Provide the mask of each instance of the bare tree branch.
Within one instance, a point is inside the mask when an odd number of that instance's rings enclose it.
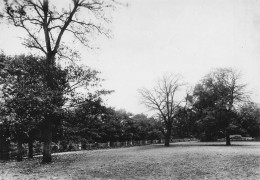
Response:
[[[165,76],[157,82],[157,86],[156,86],[151,90],[145,89],[147,88],[139,89],[139,93],[141,96],[141,103],[151,110],[153,110],[157,111],[160,116],[163,120],[165,125],[165,129],[166,129],[168,133],[170,133],[174,119],[176,116],[178,112],[178,110],[180,106],[183,101],[179,101],[175,100],[175,95],[177,91],[180,87],[184,85],[181,81],[181,77],[177,75],[172,75],[168,76]],[[166,133],[168,136],[170,135]]]
[[[104,16],[104,8],[109,7],[108,2],[100,0],[88,0],[90,1],[82,0],[71,0],[73,5],[72,9],[67,10],[63,10],[60,12],[57,11],[54,6],[51,6],[49,0],[27,0],[15,1],[15,3],[11,0],[5,0],[6,12],[7,17],[14,26],[22,28],[26,31],[30,39],[26,38],[24,43],[27,47],[37,49],[43,52],[46,56],[55,57],[57,53],[60,54],[59,49],[62,42],[61,42],[66,31],[72,34],[77,41],[87,47],[91,49],[90,40],[91,36],[87,36],[93,32],[95,32],[98,34],[102,34],[109,37],[109,32],[104,29],[102,24],[97,21],[104,22],[108,18]],[[78,18],[83,16],[80,11],[85,9],[94,15],[87,18]],[[31,42],[27,42],[30,40]]]

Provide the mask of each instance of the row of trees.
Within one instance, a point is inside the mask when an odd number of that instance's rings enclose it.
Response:
[[[51,142],[55,137],[53,133],[57,128],[63,125],[66,133],[75,132],[69,124],[74,125],[68,117],[77,121],[75,115],[81,115],[77,109],[71,110],[71,108],[80,104],[85,105],[98,102],[101,95],[111,93],[107,91],[90,92],[88,87],[96,85],[98,73],[87,68],[80,67],[74,63],[79,57],[77,50],[70,48],[64,38],[66,36],[70,39],[92,49],[91,39],[97,35],[111,36],[107,26],[110,21],[109,14],[109,10],[114,9],[115,5],[120,3],[113,0],[73,0],[65,6],[61,8],[57,7],[48,0],[41,0],[37,1],[33,0],[4,0],[1,4],[0,18],[9,25],[19,28],[25,32],[27,36],[22,37],[25,46],[34,52],[41,53],[45,57],[16,57],[17,61],[3,56],[1,64],[1,73],[3,88],[3,101],[1,107],[2,118],[1,119],[1,148],[5,150],[8,145],[7,142],[15,136],[19,145],[18,149],[20,152],[22,143],[29,139],[40,137],[44,144],[43,151],[43,163],[51,162]],[[86,88],[85,95],[78,93],[77,88],[82,86]],[[100,115],[95,117],[91,116],[92,120],[100,121]],[[18,63],[19,60],[26,61],[24,66]],[[62,118],[67,120],[65,125],[60,122]],[[64,107],[70,108],[69,112],[64,110]],[[12,72],[11,66],[15,66]],[[76,136],[80,136],[76,132]],[[58,63],[61,62],[62,66]]]
[[[45,131],[46,129],[45,118],[50,116],[53,119],[51,129],[52,141],[77,142],[87,143],[100,142],[111,142],[131,140],[157,139],[161,137],[159,130],[159,124],[155,119],[142,115],[133,115],[124,111],[117,111],[103,105],[101,96],[112,92],[103,90],[93,91],[93,88],[99,84],[98,72],[85,67],[66,67],[65,69],[58,67],[55,71],[55,81],[59,88],[55,91],[48,89],[46,83],[46,69],[43,58],[31,56],[23,56],[8,57],[2,54],[1,59],[4,64],[1,74],[1,88],[2,92],[1,99],[2,99],[0,112],[1,116],[0,120],[1,134],[0,139],[1,149],[8,151],[11,142],[17,142],[17,159],[22,161],[23,144],[28,142],[29,152],[29,157],[33,157],[33,143],[35,140],[44,142],[46,137]],[[82,89],[78,93],[77,88],[82,88],[83,85],[86,89],[90,87],[93,93],[89,89],[87,95],[83,96]]]
[[[99,102],[89,102],[74,110],[70,110],[70,111],[66,113],[67,120],[64,121],[63,128],[63,140],[68,141],[85,143],[104,142],[111,142],[109,143],[118,142],[130,141],[143,140],[148,140],[161,139],[162,137],[160,130],[161,124],[157,120],[153,118],[149,118],[143,114],[139,114],[135,115],[128,113],[124,110],[115,110],[112,108],[108,108],[99,104]]]
[[[52,141],[53,132],[61,125],[61,120],[64,115],[65,108],[71,108],[76,105],[91,101],[95,101],[95,99],[99,99],[102,95],[110,93],[110,91],[100,90],[93,91],[92,93],[84,94],[78,91],[79,88],[87,90],[94,87],[98,86],[100,81],[98,77],[98,72],[87,67],[83,66],[68,66],[64,68],[58,66],[53,69],[52,74],[54,78],[53,81],[56,87],[55,90],[49,88],[47,83],[49,74],[47,65],[43,57],[25,56],[24,55],[12,57],[8,57],[3,54],[0,56],[4,66],[1,72],[1,88],[2,92],[1,97],[1,116],[0,125],[2,130],[1,141],[1,147],[8,146],[8,142],[12,141],[16,141],[18,145],[18,160],[21,160],[22,156],[22,146],[23,142],[29,142],[30,158],[32,155],[32,145],[35,139],[39,139],[46,144],[50,137]],[[47,123],[47,119],[52,119],[52,121]],[[48,130],[50,134],[46,132]]]
[[[193,136],[206,141],[216,140],[218,138],[226,138],[226,145],[230,145],[230,134],[237,133],[247,136],[259,137],[260,112],[259,107],[250,100],[250,94],[246,89],[246,84],[241,83],[241,76],[239,72],[230,68],[218,68],[206,75],[194,88],[192,92],[186,93],[185,98],[176,101],[176,93],[184,84],[181,80],[180,76],[176,75],[165,76],[158,81],[157,85],[152,90],[142,89],[139,91],[142,98],[142,103],[146,105],[149,109],[154,110],[158,112],[158,118],[164,123],[165,146],[169,146],[169,142],[173,135],[182,136]],[[173,134],[171,130],[175,130]]]
[[[57,79],[57,73],[61,72],[63,77],[66,75],[65,71],[61,71],[57,61],[60,60],[64,66],[66,59],[73,61],[72,65],[78,57],[78,52],[65,44],[64,37],[66,36],[87,47],[91,47],[91,38],[97,35],[102,35],[109,36],[109,31],[105,25],[111,21],[106,12],[110,9],[113,9],[115,1],[111,0],[92,0],[88,1],[84,0],[71,0],[71,2],[62,8],[57,7],[48,0],[41,0],[37,1],[33,0],[5,0],[0,2],[1,9],[0,10],[0,18],[5,22],[24,31],[28,35],[21,38],[24,40],[23,44],[30,49],[43,55],[42,61],[45,70],[44,79],[45,80],[40,89],[50,93],[46,99],[46,93],[45,94],[45,101],[42,103],[45,105],[49,103],[48,109],[50,110],[42,116],[36,117],[41,119],[42,132],[44,138],[43,161],[45,163],[51,162],[52,158],[51,153],[52,129],[54,124],[56,115],[65,102],[65,94],[68,85],[74,90],[73,86],[70,86],[67,82],[62,85]],[[85,71],[74,71],[72,78],[78,80],[77,76],[85,73]],[[71,66],[72,69],[67,68],[67,72],[77,70],[78,66],[75,67]],[[34,100],[41,102],[42,98]],[[21,76],[18,76],[17,82]]]
[[[59,88],[55,91],[49,90],[46,86],[46,70],[43,57],[23,56],[8,57],[2,54],[1,61],[3,65],[1,73],[1,86],[2,92],[0,130],[0,154],[8,153],[11,142],[15,142],[17,146],[17,160],[22,160],[23,144],[28,142],[29,152],[29,157],[33,157],[33,144],[35,140],[45,142],[45,133],[46,127],[44,122],[46,117],[52,116],[51,137],[54,142],[58,141],[80,143],[109,142],[154,139],[165,138],[165,145],[169,146],[171,138],[197,138],[207,141],[211,141],[226,137],[227,145],[230,145],[229,135],[235,133],[255,137],[259,136],[260,111],[258,106],[254,103],[249,101],[249,95],[246,91],[246,86],[238,82],[239,74],[231,69],[218,69],[208,74],[197,84],[192,92],[186,94],[184,99],[176,100],[176,92],[185,84],[181,82],[180,76],[165,76],[152,91],[145,89],[140,90],[144,103],[153,110],[158,110],[157,116],[149,117],[143,114],[134,115],[123,110],[115,110],[104,105],[102,101],[102,95],[111,93],[111,91],[100,90],[91,92],[89,87],[96,87],[99,83],[98,72],[85,67],[70,66],[65,68],[58,66],[55,70],[55,80]],[[84,85],[87,94],[84,95],[76,90]],[[232,83],[228,83],[230,79]]]

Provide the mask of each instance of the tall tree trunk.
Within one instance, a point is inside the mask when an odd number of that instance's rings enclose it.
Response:
[[[231,145],[230,136],[230,134],[228,130],[226,130],[226,145],[229,146]]]
[[[22,161],[23,159],[23,145],[22,147],[23,143],[23,139],[20,137],[22,136],[18,137],[17,152],[17,161]]]
[[[44,141],[43,150],[43,156],[42,163],[50,163],[52,160],[51,151],[52,135],[52,125],[49,121],[49,123],[45,124],[45,126],[43,130]]]
[[[225,111],[225,113],[226,113],[224,118],[226,118],[226,123],[227,123],[225,132],[226,138],[226,146],[230,146],[231,145],[230,134],[230,125],[232,121],[232,114],[231,110],[232,106],[230,106],[228,110]]]
[[[171,130],[172,128],[171,123],[168,123],[167,126],[167,132],[165,134],[165,146],[168,146],[166,147],[170,146],[171,134]]]
[[[10,156],[9,158],[9,142],[7,141],[5,136],[2,136],[2,134],[0,134],[0,160],[4,160],[5,161],[9,160]]]
[[[44,123],[43,135],[44,139],[43,152],[43,156],[42,163],[50,163],[52,160],[51,151],[52,133],[52,121],[50,116],[48,117],[46,117],[46,119]],[[46,77],[47,85],[51,90],[55,90],[56,88],[54,81],[54,73],[53,75],[55,68],[55,53],[54,55],[51,51],[46,57],[46,62],[48,67],[48,71]],[[53,100],[52,103],[54,102]]]
[[[32,135],[29,135],[28,146],[28,158],[33,158],[33,140],[31,136]]]

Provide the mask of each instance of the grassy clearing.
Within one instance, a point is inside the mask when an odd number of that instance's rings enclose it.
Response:
[[[73,152],[54,155],[54,163],[45,165],[40,164],[40,159],[38,158],[21,162],[10,162],[0,164],[0,179],[90,179],[182,179],[260,179],[260,142],[233,142],[233,145],[228,147],[224,146],[224,142],[210,143],[186,142],[188,143],[174,143],[169,147],[165,147],[161,145],[153,145],[127,148],[102,150]]]

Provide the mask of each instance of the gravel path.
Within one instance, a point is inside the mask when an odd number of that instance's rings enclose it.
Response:
[[[230,147],[225,146],[223,142],[210,143],[186,142],[184,143],[174,143],[169,147],[165,147],[161,145],[152,145],[127,148],[87,151],[73,152],[54,155],[54,162],[50,164],[44,165],[40,164],[40,157],[31,160],[26,160],[22,162],[10,162],[0,164],[0,179],[181,179],[196,179],[251,179],[260,180],[260,142],[233,142]]]

